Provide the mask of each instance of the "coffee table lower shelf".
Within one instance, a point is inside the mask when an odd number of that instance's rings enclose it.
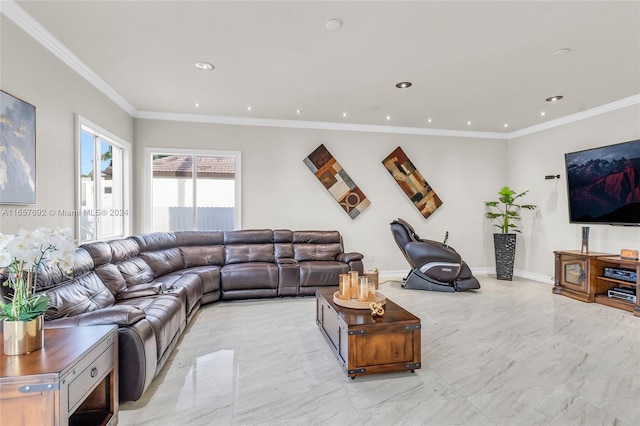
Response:
[[[385,308],[384,317],[373,318],[369,311],[345,308],[337,305],[333,302],[334,288],[316,290],[317,307],[316,320],[318,326],[349,377],[353,379],[357,376],[400,371],[414,371],[421,368],[421,326],[420,319],[388,299]]]

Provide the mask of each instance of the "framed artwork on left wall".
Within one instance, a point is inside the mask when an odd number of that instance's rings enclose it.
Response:
[[[0,204],[36,204],[36,107],[5,92],[0,90]]]

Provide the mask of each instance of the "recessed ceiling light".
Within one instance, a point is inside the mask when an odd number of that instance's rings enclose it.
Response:
[[[214,69],[214,67],[211,63],[205,62],[199,62],[195,64],[195,67],[199,69],[200,70],[206,71],[210,71]]]
[[[297,115],[301,114],[301,110],[299,109],[297,109],[296,112],[296,114],[299,114]]]
[[[432,122],[432,119],[430,118],[428,118],[427,122],[430,123]]]
[[[555,102],[559,101],[563,99],[563,96],[561,95],[557,95],[545,99],[545,101],[550,102]]]
[[[342,114],[343,117],[347,117],[349,115],[345,112],[343,113]]]
[[[198,107],[199,109],[200,105],[199,103],[195,103],[194,105],[197,109]]]
[[[253,109],[253,107],[251,106],[247,106],[247,110],[250,111],[254,110]]]
[[[571,51],[571,49],[567,48],[561,48],[553,52],[553,55],[558,56],[569,54]]]
[[[340,29],[342,25],[342,21],[337,18],[333,18],[328,20],[325,24],[325,25],[328,30],[332,30],[332,31]]]
[[[467,125],[471,125],[473,123],[471,121],[467,121]]]
[[[508,123],[506,123],[502,126],[505,128],[508,128]]]
[[[386,118],[386,120],[391,120],[391,116],[389,115],[387,115]]]
[[[394,86],[400,89],[403,89],[408,88],[412,86],[412,83],[407,81],[403,82],[399,82]]]
[[[541,113],[540,111],[540,116],[545,116],[546,114],[545,110],[544,112],[543,110]]]

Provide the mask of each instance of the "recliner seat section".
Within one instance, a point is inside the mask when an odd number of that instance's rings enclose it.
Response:
[[[344,253],[341,235],[336,231],[263,230],[158,232],[109,241],[87,243],[78,248],[72,269],[67,275],[54,266],[43,264],[38,277],[37,289],[50,297],[50,304],[45,316],[45,327],[87,326],[113,323],[119,327],[119,392],[121,401],[138,400],[166,362],[187,325],[195,316],[201,304],[236,299],[314,295],[316,287],[337,286],[339,274],[353,270],[363,273],[362,253]]]
[[[224,231],[225,266],[221,269],[221,284],[224,299],[243,299],[255,297],[276,297],[278,293],[278,269],[275,263],[273,230],[239,230],[237,231]]]
[[[182,255],[184,264],[184,269],[173,273],[190,273],[198,275],[201,279],[203,289],[203,293],[201,303],[208,303],[220,300],[221,296],[220,285],[220,272],[223,265],[224,267],[224,233],[221,231],[180,231],[175,233],[176,240]]]
[[[202,282],[199,276],[195,274],[171,274],[184,269],[184,261],[182,253],[177,244],[177,238],[174,233],[164,232],[157,232],[152,234],[136,235],[131,237],[138,245],[140,249],[139,255],[151,269],[153,272],[154,281],[165,285],[164,288],[178,288],[183,287],[186,291],[186,297],[187,301],[186,312],[186,316],[192,316],[200,305],[203,292],[203,287]]]
[[[338,231],[330,232],[296,231],[293,235],[292,247],[294,259],[298,262],[299,270],[300,294],[307,295],[314,295],[316,287],[322,286],[325,281],[339,282],[339,274],[346,273],[352,268],[362,273],[363,266],[361,260],[358,256],[350,257],[346,256],[341,258],[343,245],[341,236]]]

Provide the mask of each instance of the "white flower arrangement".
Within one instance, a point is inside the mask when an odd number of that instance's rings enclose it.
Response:
[[[29,321],[44,313],[47,309],[48,299],[46,295],[35,295],[35,289],[39,267],[44,260],[52,265],[56,265],[65,271],[70,270],[74,257],[76,247],[69,228],[62,229],[46,228],[41,227],[33,231],[20,230],[14,235],[7,235],[0,233],[0,273],[4,281],[3,286],[8,287],[13,291],[7,297],[0,296],[0,317],[13,321]]]

